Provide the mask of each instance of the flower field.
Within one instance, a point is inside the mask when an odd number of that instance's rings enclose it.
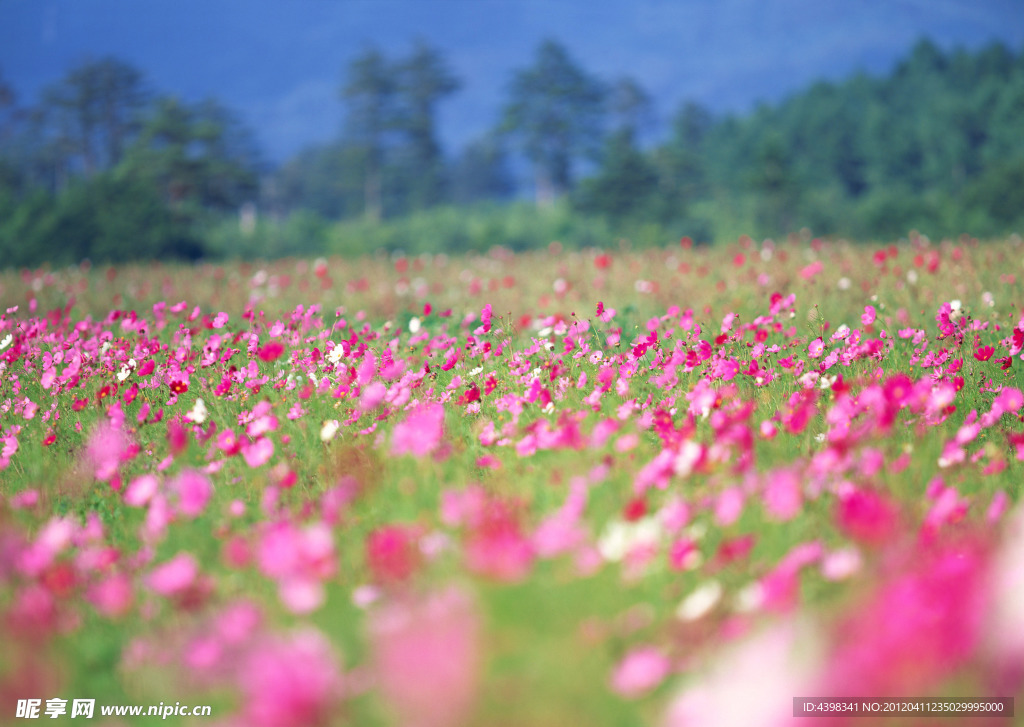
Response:
[[[1024,464],[1024,245],[1020,240],[939,242],[917,236],[892,246],[740,240],[730,247],[599,251],[443,256],[24,271],[0,279],[0,690],[1,722],[13,721],[18,700],[95,698],[98,704],[209,704],[211,717],[167,719],[167,724],[483,726],[816,724],[816,718],[793,718],[794,698],[1004,698],[1024,695],[1024,511],[1018,503]],[[885,724],[933,724],[937,718],[919,711]],[[822,719],[823,724],[870,724],[849,717]],[[99,715],[97,724],[147,723]],[[956,724],[994,723],[968,714]]]

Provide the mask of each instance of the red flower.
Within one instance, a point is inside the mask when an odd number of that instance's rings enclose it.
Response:
[[[474,383],[462,394],[458,397],[458,404],[463,405],[467,405],[473,402],[479,401],[481,397],[479,387]]]
[[[188,383],[184,380],[179,379],[171,382],[169,386],[170,390],[175,394],[179,395],[188,391]]]
[[[629,522],[634,522],[644,517],[647,513],[647,503],[643,497],[635,497],[626,504],[623,510],[623,518]]]

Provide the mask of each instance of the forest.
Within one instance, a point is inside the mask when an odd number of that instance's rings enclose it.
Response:
[[[800,233],[859,241],[894,240],[916,230],[928,235],[994,237],[1024,229],[1024,53],[997,43],[975,50],[944,50],[924,38],[886,75],[857,74],[840,82],[819,82],[775,104],[763,103],[748,113],[717,115],[689,100],[664,119],[657,100],[633,78],[602,79],[586,70],[557,40],[546,40],[510,79],[491,131],[454,151],[442,147],[437,110],[464,86],[442,51],[421,40],[395,58],[372,47],[353,57],[339,73],[338,98],[346,118],[335,139],[272,165],[261,155],[254,131],[216,99],[190,101],[155,90],[139,69],[115,57],[83,60],[27,105],[0,73],[0,268],[153,259],[248,258],[296,255],[483,251],[498,245],[516,250],[544,247],[554,240],[571,247],[663,244],[687,235],[699,243]]]

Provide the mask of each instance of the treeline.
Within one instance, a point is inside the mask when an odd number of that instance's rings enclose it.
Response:
[[[12,88],[0,77],[0,267],[38,264],[45,261],[58,266],[83,260],[112,261],[174,257],[196,259],[208,253],[202,230],[225,213],[237,214],[238,207],[257,198],[261,170],[258,152],[252,137],[231,112],[214,99],[192,104],[153,92],[137,69],[113,57],[84,62],[45,90],[36,106],[21,107]]]
[[[0,261],[2,265],[169,256],[354,253],[383,249],[457,251],[503,244],[516,248],[545,245],[554,234],[565,244],[606,244],[621,236],[643,245],[687,235],[699,240],[787,234],[808,226],[815,234],[891,240],[914,228],[931,235],[997,235],[1024,228],[1024,56],[1001,45],[946,52],[924,39],[886,76],[857,75],[839,83],[818,83],[776,105],[762,105],[749,114],[716,116],[695,102],[683,103],[655,142],[658,116],[655,102],[635,79],[602,80],[584,69],[557,41],[542,42],[530,63],[513,74],[493,129],[452,155],[441,147],[437,110],[462,84],[440,51],[421,41],[396,58],[369,48],[346,65],[338,91],[347,119],[334,142],[308,148],[274,169],[262,166],[250,134],[215,100],[193,105],[151,93],[138,71],[113,58],[82,64],[46,92],[36,107],[22,109],[0,77]],[[527,210],[528,198],[545,213]]]

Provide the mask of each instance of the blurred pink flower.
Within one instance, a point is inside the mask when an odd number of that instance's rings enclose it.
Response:
[[[141,507],[146,505],[157,492],[159,487],[159,481],[156,476],[149,474],[144,474],[132,480],[126,489],[124,495],[124,499],[125,503],[133,507]]]
[[[170,491],[176,493],[178,500],[178,510],[187,517],[191,519],[197,517],[205,508],[213,492],[212,485],[207,477],[200,472],[190,469],[185,469],[169,482]]]
[[[244,695],[243,724],[252,727],[314,727],[331,724],[336,716],[343,691],[343,678],[337,659],[327,639],[316,630],[302,631],[287,639],[276,637],[259,644],[248,654],[239,676],[239,685]]]
[[[820,662],[818,640],[815,633],[799,628],[796,623],[783,622],[718,654],[709,667],[696,672],[694,681],[671,702],[661,724],[665,727],[775,727],[791,724],[793,696],[813,693],[813,676]]]
[[[128,453],[130,441],[125,431],[106,420],[102,420],[93,430],[86,444],[85,452],[86,460],[93,470],[95,478],[102,481],[109,481],[116,475],[123,456]]]
[[[109,618],[115,618],[123,615],[130,610],[133,600],[133,592],[130,578],[123,573],[116,573],[96,583],[89,588],[87,598],[101,614]]]
[[[864,489],[853,491],[840,498],[836,514],[837,524],[842,531],[859,542],[871,545],[883,545],[895,535],[899,527],[899,510],[896,505],[880,494],[871,490]]]
[[[380,695],[404,727],[454,727],[466,721],[472,709],[478,687],[481,666],[479,617],[473,600],[464,592],[453,587],[421,597],[387,603],[370,613],[369,634],[376,681]]]
[[[360,400],[360,408],[364,411],[370,411],[376,408],[383,402],[387,392],[387,388],[381,381],[373,381],[364,387]]]
[[[437,403],[431,403],[420,406],[395,426],[392,435],[392,446],[391,451],[393,455],[411,454],[418,457],[423,457],[435,451],[440,445],[443,433],[444,406]]]
[[[513,582],[524,579],[532,567],[534,552],[530,540],[524,536],[517,518],[510,506],[498,500],[492,500],[487,504],[464,543],[464,551],[467,568],[475,573],[502,581]]]
[[[776,520],[784,521],[792,519],[799,513],[802,505],[801,482],[798,474],[788,469],[773,470],[769,475],[764,494],[765,507],[769,515]]]
[[[274,444],[268,437],[260,437],[255,441],[244,444],[242,448],[242,455],[249,467],[254,468],[260,467],[268,461],[274,455]]]
[[[419,566],[420,556],[416,543],[416,536],[411,527],[392,524],[374,530],[366,537],[366,555],[367,563],[376,581],[380,583],[395,583],[407,580]]]
[[[182,552],[167,562],[153,569],[145,578],[145,583],[149,588],[163,596],[171,596],[185,591],[196,581],[199,571],[197,562],[191,554]]]
[[[671,665],[669,659],[655,647],[646,646],[633,649],[627,653],[616,666],[611,677],[611,688],[622,697],[635,698],[642,696],[656,687],[663,681],[670,671]]]

